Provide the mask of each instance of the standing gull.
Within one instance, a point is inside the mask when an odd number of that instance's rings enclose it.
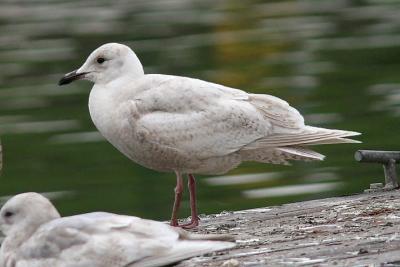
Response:
[[[182,229],[176,228],[160,222],[133,217],[102,212],[90,213],[61,218],[58,212],[48,199],[37,193],[23,193],[13,197],[0,209],[0,229],[6,236],[0,250],[0,266],[7,267],[137,267],[164,266],[188,258],[233,247],[235,243],[223,241],[216,241],[231,239],[226,235],[208,235],[192,234]]]
[[[78,69],[65,75],[60,81],[59,85],[67,84],[75,80],[84,79],[94,83],[89,99],[89,107],[91,118],[98,129],[106,139],[131,160],[151,169],[164,172],[175,172],[177,179],[171,225],[178,226],[177,215],[180,205],[183,188],[183,180],[182,175],[187,174],[191,211],[191,221],[181,227],[190,228],[198,225],[198,215],[196,207],[196,190],[194,174],[223,174],[236,167],[243,161],[252,161],[277,164],[287,164],[289,160],[323,160],[324,156],[305,147],[311,145],[357,142],[346,137],[358,135],[357,132],[319,128],[305,125],[304,120],[300,113],[286,102],[276,97],[264,94],[252,94],[236,89],[192,78],[157,74],[144,74],[142,65],[135,53],[127,46],[116,43],[108,43],[98,48],[90,54],[85,63]]]

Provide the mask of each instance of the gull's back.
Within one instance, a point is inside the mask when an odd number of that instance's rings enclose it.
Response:
[[[15,267],[85,267],[89,266],[93,267],[154,266],[160,266],[186,258],[225,248],[231,247],[232,243],[227,242],[183,240],[179,231],[163,223],[130,216],[117,215],[108,213],[98,212],[57,219],[43,225],[21,246],[17,255]]]

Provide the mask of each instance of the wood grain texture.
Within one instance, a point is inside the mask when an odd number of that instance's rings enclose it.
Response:
[[[237,247],[225,252],[196,258],[180,263],[179,267],[198,266],[225,266],[354,266],[400,266],[400,190],[308,201],[267,208],[226,213],[203,217],[200,226],[196,231],[203,233],[227,233],[235,235],[237,240]]]

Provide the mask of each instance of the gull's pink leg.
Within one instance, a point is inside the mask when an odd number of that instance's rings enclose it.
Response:
[[[179,172],[175,171],[176,175],[177,181],[175,189],[175,198],[173,208],[170,225],[173,226],[179,226],[177,217],[180,206],[181,201],[182,197],[183,189],[183,180],[182,176]]]
[[[190,196],[191,217],[191,221],[188,223],[180,226],[183,228],[188,229],[196,227],[199,223],[199,219],[197,211],[196,198],[196,184],[195,177],[192,175],[194,174],[189,174],[188,185]]]

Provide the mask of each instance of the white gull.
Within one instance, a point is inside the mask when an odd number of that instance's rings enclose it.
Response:
[[[170,226],[164,223],[134,217],[102,212],[90,213],[61,218],[58,212],[48,199],[37,193],[24,193],[15,196],[5,203],[0,212],[0,229],[6,236],[0,250],[0,266],[7,267],[137,267],[164,266],[188,258],[233,247],[235,243],[223,241],[215,241],[220,239],[227,240],[231,236],[223,235],[208,235],[192,234],[182,229]]]
[[[191,222],[183,227],[193,227],[198,225],[194,174],[223,174],[236,167],[244,161],[252,161],[277,164],[287,164],[289,160],[322,160],[324,156],[305,147],[311,145],[356,142],[346,138],[360,134],[352,131],[335,130],[306,126],[300,113],[286,102],[276,97],[264,94],[252,94],[236,89],[192,78],[157,74],[144,74],[143,67],[135,53],[127,46],[116,43],[107,43],[91,53],[84,64],[77,70],[67,74],[59,81],[60,86],[78,79],[85,79],[94,82],[89,99],[89,109],[92,120],[103,136],[120,151],[133,161],[153,170],[176,173],[177,181],[171,225],[178,226],[177,215],[180,204],[183,187],[183,174],[189,174],[188,184],[191,203]]]

